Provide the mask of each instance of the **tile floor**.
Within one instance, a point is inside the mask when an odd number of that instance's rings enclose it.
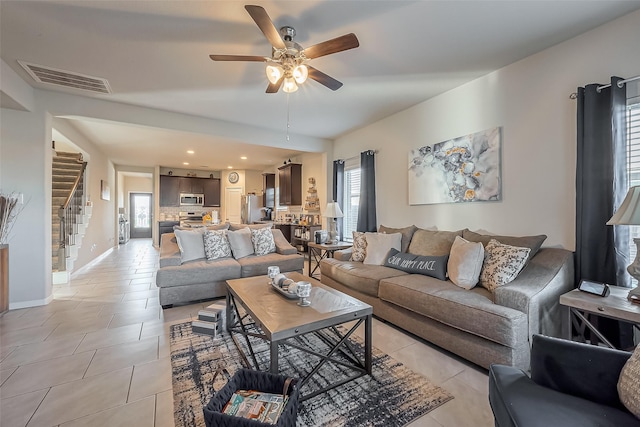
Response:
[[[158,264],[158,254],[150,239],[132,239],[97,262],[73,276],[70,284],[54,286],[54,301],[45,306],[9,311],[0,318],[0,427],[140,426],[173,427],[173,414],[170,355],[168,332],[170,325],[197,317],[197,311],[209,303],[204,302],[161,310],[153,276]],[[485,371],[410,336],[378,320],[374,320],[373,337],[375,346],[454,394],[455,399],[412,423],[412,427],[445,426],[449,427],[480,426],[493,426],[493,419],[487,397],[488,378]]]

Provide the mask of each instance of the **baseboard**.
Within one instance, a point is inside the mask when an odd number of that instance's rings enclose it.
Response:
[[[106,251],[95,258],[85,265],[81,267],[76,271],[73,271],[71,274],[72,276],[76,274],[80,274],[94,265],[106,257],[113,252],[114,248],[115,247],[112,247]]]
[[[13,310],[33,307],[46,305],[53,301],[54,297],[51,293],[47,298],[39,300],[35,300],[19,302],[15,303],[9,303],[9,310]]]
[[[52,273],[52,284],[55,285],[67,284],[70,280],[70,275],[69,271],[56,271]]]

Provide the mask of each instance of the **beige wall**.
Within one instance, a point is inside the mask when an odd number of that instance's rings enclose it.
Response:
[[[130,193],[153,193],[153,181],[151,177],[123,176],[123,203],[118,207],[125,207],[127,218],[131,211],[130,208]]]
[[[548,234],[546,245],[574,249],[576,136],[575,127],[576,103],[568,97],[578,86],[595,82],[607,83],[611,75],[630,77],[640,74],[640,57],[637,53],[640,36],[640,12],[636,12],[506,67],[446,93],[337,139],[334,146],[334,159],[351,157],[367,149],[376,149],[377,209],[378,224],[397,226],[413,224],[423,227],[434,226],[446,230],[468,228],[515,235]],[[408,206],[407,168],[409,150],[501,125],[503,131],[502,154],[502,201],[461,204],[448,204]]]

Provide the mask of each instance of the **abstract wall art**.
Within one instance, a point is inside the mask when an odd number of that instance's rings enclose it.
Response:
[[[487,201],[501,201],[501,126],[487,130],[449,140],[430,146],[425,146],[409,151],[408,166],[409,205]]]

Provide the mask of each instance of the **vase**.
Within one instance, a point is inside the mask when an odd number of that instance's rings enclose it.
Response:
[[[9,244],[1,244],[0,247],[0,314],[1,314],[8,310],[9,300],[9,290],[8,292],[9,278],[8,270],[9,268]]]

